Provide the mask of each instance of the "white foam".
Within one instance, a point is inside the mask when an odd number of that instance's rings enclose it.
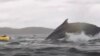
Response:
[[[91,38],[94,39],[100,39],[100,32],[93,37]]]
[[[74,33],[65,33],[69,36],[68,40],[70,41],[77,42],[86,42],[91,39],[96,38],[100,38],[99,35],[100,37],[100,33],[96,34],[94,37],[86,35],[83,30],[82,32],[78,34]]]

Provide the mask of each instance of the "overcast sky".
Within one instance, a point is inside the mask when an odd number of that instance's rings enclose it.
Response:
[[[67,18],[69,19],[69,22],[86,22],[94,24],[100,27],[100,0],[0,0],[0,27],[11,27],[16,28],[31,27],[40,27],[55,28],[59,25]]]

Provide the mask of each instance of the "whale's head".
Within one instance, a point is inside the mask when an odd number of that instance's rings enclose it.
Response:
[[[69,38],[68,34],[65,33],[76,33],[81,34],[83,31],[85,35],[90,36],[94,36],[100,32],[100,27],[98,27],[95,25],[87,23],[78,22],[72,23],[68,23],[68,19],[66,19],[63,23],[50,34],[46,39],[47,40],[55,40],[53,41],[61,39],[67,37],[65,38]],[[77,36],[79,36],[78,34]],[[84,38],[83,36],[82,38]],[[75,34],[75,36],[76,36],[76,35]],[[74,37],[73,36],[73,38],[74,38]]]

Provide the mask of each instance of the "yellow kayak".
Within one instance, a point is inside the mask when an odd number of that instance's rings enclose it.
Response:
[[[10,37],[6,35],[2,36],[0,36],[0,41],[9,41],[10,39]]]

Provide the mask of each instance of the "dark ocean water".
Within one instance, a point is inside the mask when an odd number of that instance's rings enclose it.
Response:
[[[78,49],[77,45],[73,44],[64,43],[60,43],[56,44],[58,43],[52,44],[54,43],[51,44],[46,42],[42,42],[44,41],[44,38],[42,37],[28,37],[22,36],[24,37],[20,36],[22,37],[17,36],[19,37],[12,37],[12,39],[8,42],[0,42],[0,56],[100,56],[100,53],[98,52],[93,51],[92,53],[91,51],[87,52],[89,51],[79,50],[73,47],[77,47]]]

